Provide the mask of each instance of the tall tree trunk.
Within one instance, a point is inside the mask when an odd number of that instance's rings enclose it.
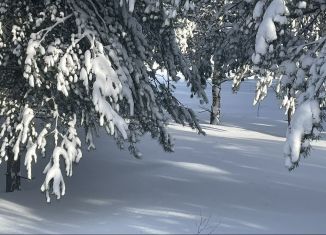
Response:
[[[293,108],[292,110],[291,106],[288,110],[287,114],[288,118],[287,122],[288,120],[288,126],[290,126],[291,122]],[[290,85],[288,85],[288,98],[292,97],[291,96],[290,89],[293,87]]]
[[[21,180],[20,173],[20,156],[15,162],[14,157],[14,155],[12,151],[11,151],[9,152],[8,153],[7,167],[6,180],[6,192],[12,192],[15,190],[20,190],[21,183],[20,180]]]
[[[212,102],[210,120],[210,124],[217,125],[220,123],[221,102],[221,83],[213,79],[212,94]]]

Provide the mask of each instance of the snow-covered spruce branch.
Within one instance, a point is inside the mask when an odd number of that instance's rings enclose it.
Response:
[[[13,82],[14,86],[5,85],[0,87],[1,116],[4,120],[0,132],[0,160],[17,159],[23,157],[28,173],[28,178],[32,178],[32,163],[37,161],[37,155],[49,156],[45,151],[50,151],[49,163],[44,170],[45,180],[40,190],[45,192],[49,203],[51,190],[58,199],[65,194],[65,185],[60,163],[60,158],[64,159],[66,176],[72,176],[72,163],[80,161],[82,141],[78,137],[77,129],[83,127],[86,131],[86,139],[89,149],[94,148],[93,132],[102,126],[116,141],[119,146],[129,145],[129,149],[135,156],[141,156],[135,145],[142,135],[148,132],[161,143],[165,150],[171,150],[173,145],[171,137],[166,128],[167,120],[171,117],[180,123],[190,123],[193,128],[200,128],[193,113],[181,106],[172,93],[154,85],[151,78],[152,66],[155,62],[161,68],[168,65],[169,76],[175,76],[180,70],[192,87],[192,92],[197,94],[203,100],[206,96],[196,74],[191,71],[189,62],[185,59],[177,45],[172,23],[178,14],[183,14],[192,7],[191,1],[167,1],[156,3],[152,1],[117,0],[47,1],[40,3],[4,0],[5,9],[0,18],[1,25],[0,38],[0,63],[9,68],[16,68],[15,72],[9,71],[5,75]],[[54,142],[54,148],[50,149],[49,142]]]
[[[278,96],[283,100],[282,105],[288,115],[289,124],[284,152],[286,165],[290,170],[297,166],[301,158],[307,156],[310,150],[310,141],[319,139],[319,134],[322,129],[322,123],[325,119],[325,112],[323,108],[325,105],[325,71],[326,66],[325,53],[325,33],[321,30],[324,26],[325,18],[325,13],[319,10],[325,7],[320,1],[298,1],[288,2],[280,0],[274,0],[270,1],[257,1],[253,14],[258,22],[258,27],[256,36],[255,51],[252,57],[253,63],[256,64],[255,69],[261,76],[257,90],[256,100],[260,102],[267,94],[267,87],[271,85],[274,80],[278,83],[277,90]]]

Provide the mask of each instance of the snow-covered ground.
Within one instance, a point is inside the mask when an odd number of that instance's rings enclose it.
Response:
[[[271,96],[260,106],[259,113],[252,103],[256,84],[252,81],[246,81],[237,95],[231,94],[230,83],[223,84],[222,101],[222,126],[207,125],[208,113],[202,112],[198,101],[189,98],[183,84],[178,84],[178,97],[198,112],[207,136],[200,136],[189,128],[174,124],[170,125],[169,129],[174,136],[176,144],[174,153],[164,153],[156,142],[147,137],[139,144],[143,154],[142,160],[135,159],[126,151],[119,151],[111,139],[105,135],[96,140],[97,150],[85,154],[79,165],[75,167],[73,177],[66,180],[67,188],[66,194],[59,202],[53,199],[51,204],[47,204],[44,196],[39,190],[43,177],[40,173],[47,160],[39,158],[39,163],[34,169],[35,180],[23,183],[22,192],[4,193],[4,180],[1,181],[0,204],[0,232],[7,233],[186,233],[326,233],[326,173],[325,140],[316,143],[310,157],[302,161],[300,167],[292,172],[286,170],[282,154],[286,125],[282,111],[278,109],[277,101]],[[4,170],[4,165],[0,165],[1,175]]]

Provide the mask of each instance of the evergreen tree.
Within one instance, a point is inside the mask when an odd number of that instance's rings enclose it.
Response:
[[[289,123],[284,151],[287,168],[292,169],[297,166],[301,157],[308,156],[310,149],[310,141],[319,138],[325,116],[325,80],[324,71],[326,67],[325,62],[325,33],[326,2],[319,0],[302,1],[268,0],[234,0],[224,1],[205,0],[196,2],[196,10],[190,19],[196,26],[188,41],[188,48],[187,53],[189,57],[197,66],[199,75],[206,79],[211,77],[213,82],[212,92],[214,97],[211,112],[211,123],[218,123],[219,117],[220,100],[219,95],[221,83],[226,80],[233,79],[236,90],[244,77],[254,75],[257,80],[257,89],[254,104],[258,103],[266,97],[269,85],[276,84],[277,95],[282,101],[282,106],[288,116]]]
[[[158,64],[158,68],[166,68],[171,79],[177,80],[177,71],[182,72],[191,87],[191,92],[206,101],[202,84],[181,52],[176,41],[174,26],[175,17],[189,10],[190,0],[179,1],[173,0],[154,1],[140,0],[83,0],[79,1],[71,0],[42,1],[32,0],[2,0],[0,4],[0,114],[3,120],[0,132],[0,160],[8,163],[9,180],[14,174],[16,179],[20,179],[19,170],[12,165],[22,158],[28,173],[28,178],[32,179],[32,164],[40,153],[44,156],[48,141],[53,141],[55,147],[51,150],[49,162],[44,170],[45,178],[41,190],[46,192],[47,201],[50,201],[49,192],[51,188],[58,199],[65,193],[65,185],[60,166],[60,158],[64,159],[66,176],[72,176],[72,164],[79,161],[82,157],[81,144],[77,128],[82,127],[86,130],[86,141],[89,149],[94,148],[93,137],[99,127],[103,127],[122,149],[125,144],[136,157],[141,157],[135,145],[139,138],[146,133],[157,139],[166,151],[172,151],[173,144],[166,127],[167,120],[171,117],[178,123],[187,124],[201,132],[202,131],[193,112],[182,105],[174,96],[172,90],[156,78],[154,64]],[[10,191],[17,187],[11,179],[9,187]]]
[[[326,5],[325,1],[314,0],[306,1],[261,0],[256,2],[253,15],[257,25],[257,30],[255,42],[255,52],[252,56],[255,71],[260,75],[260,80],[256,96],[256,101],[261,100],[267,93],[267,87],[274,79],[278,83],[277,90],[279,97],[283,100],[282,105],[288,114],[289,126],[288,124],[287,138],[284,150],[284,154],[286,159],[286,165],[290,170],[298,165],[300,158],[308,155],[310,150],[310,142],[319,138],[323,123],[325,119],[325,102],[326,92],[325,88],[326,62],[325,23],[326,15],[325,11]]]
[[[188,55],[198,69],[198,73],[202,79],[212,79],[212,99],[210,123],[217,124],[220,122],[221,84],[226,81],[233,80],[233,92],[237,91],[241,82],[244,78],[252,76],[251,61],[251,55],[254,50],[254,44],[251,39],[255,32],[252,16],[252,4],[241,0],[220,1],[212,0],[203,0],[196,3],[196,9],[193,14],[188,14],[190,19],[195,25],[192,36],[188,38]]]

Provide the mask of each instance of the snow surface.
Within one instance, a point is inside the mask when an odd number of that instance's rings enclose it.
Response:
[[[163,152],[156,142],[147,136],[140,145],[143,155],[141,160],[135,159],[126,151],[119,151],[112,140],[103,132],[101,138],[93,139],[97,147],[96,151],[87,152],[74,171],[73,177],[66,179],[66,195],[59,200],[53,200],[47,205],[44,195],[39,191],[44,177],[41,173],[49,159],[38,158],[38,165],[33,165],[33,175],[35,179],[29,182],[23,182],[22,192],[4,193],[4,176],[0,182],[0,233],[199,233],[241,233],[326,233],[326,160],[325,156],[326,142],[321,141],[314,145],[310,158],[301,161],[301,166],[291,173],[284,166],[283,149],[287,124],[275,98],[269,95],[258,111],[251,105],[255,95],[255,81],[248,81],[243,83],[238,95],[231,95],[231,83],[222,84],[222,126],[212,126],[207,124],[209,117],[207,112],[198,113],[207,136],[200,136],[191,129],[172,123],[169,128],[176,140],[175,152],[171,154]],[[182,83],[177,85],[178,97],[198,112],[202,110],[198,101],[188,98],[189,94]],[[4,163],[0,167],[0,174],[4,174]],[[203,222],[200,227],[201,217]]]

